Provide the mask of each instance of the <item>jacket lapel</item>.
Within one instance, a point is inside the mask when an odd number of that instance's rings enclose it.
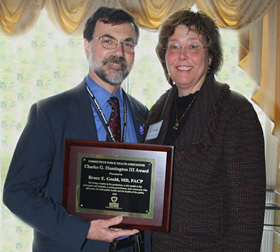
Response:
[[[157,140],[156,139],[157,144],[163,145],[167,134],[168,134],[168,128],[171,114],[175,112],[170,109],[172,109],[172,105],[176,96],[177,92],[177,88],[175,85],[169,92],[163,106],[161,114],[161,118],[163,121]]]
[[[192,109],[189,117],[181,132],[179,137],[177,138],[176,145],[178,149],[186,148],[192,146],[204,146],[203,149],[210,145],[212,141],[213,135],[218,124],[219,117],[221,112],[221,103],[223,102],[225,95],[228,90],[228,85],[223,85],[223,87],[214,80],[214,75],[209,75],[206,79],[200,90]]]
[[[215,100],[214,81],[211,77],[212,75],[207,77],[199,92],[195,102],[192,109],[191,109],[189,117],[181,132],[176,143],[179,149],[184,147],[189,146],[203,142],[205,138],[208,131],[209,121],[211,116],[211,112],[213,108],[213,104]]]
[[[75,139],[98,140],[94,118],[91,106],[91,102],[86,89],[86,83],[84,79],[73,91],[73,97],[69,107],[69,119],[70,131],[71,129],[70,135]]]
[[[131,98],[131,97],[124,92],[123,91],[124,99],[126,99],[131,115],[135,132],[136,134],[138,143],[140,143],[144,142],[144,135],[142,134],[140,134],[141,128],[145,121],[145,119],[143,115],[144,111],[141,111],[141,109]]]

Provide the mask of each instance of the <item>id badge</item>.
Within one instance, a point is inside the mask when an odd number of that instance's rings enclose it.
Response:
[[[148,132],[147,133],[145,141],[146,139],[146,141],[156,139],[158,137],[163,121],[162,119],[161,121],[160,121],[149,126]]]

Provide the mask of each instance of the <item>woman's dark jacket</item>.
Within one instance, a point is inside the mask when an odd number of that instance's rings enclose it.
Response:
[[[264,142],[262,128],[254,109],[249,101],[241,95],[229,89],[228,85],[219,83],[215,80],[213,75],[209,75],[202,86],[195,101],[185,124],[174,144],[175,148],[170,229],[169,233],[155,232],[152,236],[153,251],[159,252],[176,251],[205,251],[209,252],[228,251],[244,252],[249,251],[259,251],[262,237],[264,213],[266,180],[265,173]],[[151,110],[145,126],[146,134],[150,124],[163,120],[162,128],[157,138],[145,142],[153,144],[163,144],[168,133],[168,128],[172,106],[177,95],[177,87],[175,86],[161,96]]]

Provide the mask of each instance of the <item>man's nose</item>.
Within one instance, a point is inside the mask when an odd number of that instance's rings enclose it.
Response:
[[[119,56],[124,56],[125,52],[124,51],[123,44],[120,42],[118,42],[115,49],[114,48],[114,53]]]

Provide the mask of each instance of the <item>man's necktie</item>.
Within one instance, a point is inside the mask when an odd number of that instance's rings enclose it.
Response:
[[[120,142],[121,140],[121,126],[120,117],[119,102],[117,97],[110,97],[110,98],[108,101],[112,108],[112,110],[109,121],[109,125],[116,142]],[[108,135],[107,137],[107,142],[108,140]]]

